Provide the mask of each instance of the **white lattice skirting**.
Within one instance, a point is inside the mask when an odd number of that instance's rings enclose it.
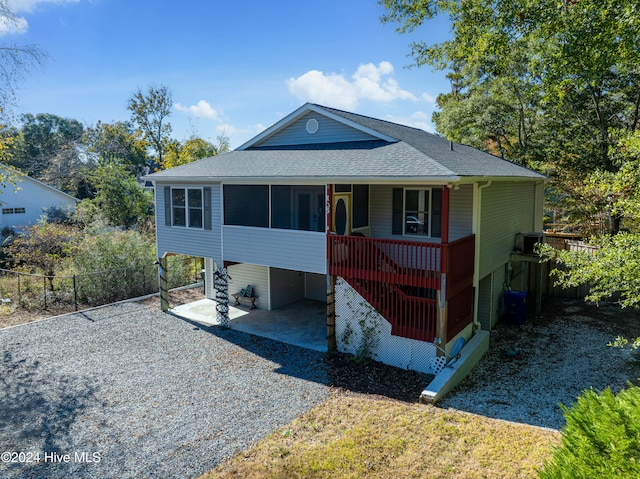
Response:
[[[344,280],[338,276],[336,283],[335,293],[336,327],[336,339],[338,351],[362,357],[367,357],[389,365],[435,375],[441,367],[436,358],[436,347],[431,343],[391,335],[391,324],[384,319],[367,301]]]

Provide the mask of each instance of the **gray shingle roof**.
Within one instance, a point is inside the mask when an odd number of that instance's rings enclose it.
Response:
[[[150,180],[211,178],[222,180],[228,179],[251,178],[268,180],[277,178],[322,179],[341,178],[353,180],[379,178],[417,179],[421,178],[453,180],[457,177],[504,177],[542,179],[542,175],[468,146],[455,144],[451,150],[449,141],[422,130],[318,105],[311,105],[318,111],[323,111],[398,140],[392,143],[384,140],[269,147],[257,147],[234,151],[149,175]]]

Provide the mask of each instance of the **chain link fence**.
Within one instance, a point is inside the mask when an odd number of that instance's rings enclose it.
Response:
[[[115,269],[81,274],[48,276],[39,274],[33,274],[10,270],[0,269],[0,302],[11,305],[15,308],[32,309],[41,309],[55,311],[72,311],[102,305],[121,300],[133,298],[158,292],[158,264],[150,264],[141,266]],[[170,257],[168,272],[169,288],[175,288],[201,282],[202,259],[190,257]]]

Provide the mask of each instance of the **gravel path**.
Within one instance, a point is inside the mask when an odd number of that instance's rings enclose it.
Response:
[[[123,303],[83,313],[63,316],[0,331],[0,451],[27,453],[14,459],[21,461],[31,459],[30,463],[0,463],[0,478],[182,478],[195,477],[242,450],[326,398],[329,392],[327,366],[323,354],[229,330],[203,329],[139,303]]]
[[[622,335],[631,338],[640,335],[640,315],[630,310],[621,310],[613,305],[603,304],[599,307],[574,300],[554,300],[545,306],[542,319],[528,320],[523,326],[512,326],[502,323],[492,332],[490,350],[464,381],[438,405],[444,408],[452,408],[495,418],[556,429],[562,428],[565,423],[560,403],[569,407],[583,390],[591,388],[600,391],[609,386],[615,392],[640,377],[640,353],[608,347],[607,343]],[[515,357],[509,357],[508,351],[518,351]]]

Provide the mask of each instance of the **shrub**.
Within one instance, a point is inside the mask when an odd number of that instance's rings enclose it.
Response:
[[[615,395],[609,388],[599,394],[591,390],[584,391],[571,408],[564,407],[566,423],[561,444],[554,452],[552,459],[546,463],[539,475],[540,479],[574,479],[599,478],[616,479],[640,477],[640,400],[640,388],[631,385],[628,389],[622,391]]]
[[[135,231],[120,231],[114,228],[106,228],[101,231],[85,235],[73,260],[76,275],[79,301],[95,304],[136,296],[145,292],[145,286],[147,282],[155,282],[156,270],[153,264],[155,260],[155,248],[153,239],[146,237]]]

